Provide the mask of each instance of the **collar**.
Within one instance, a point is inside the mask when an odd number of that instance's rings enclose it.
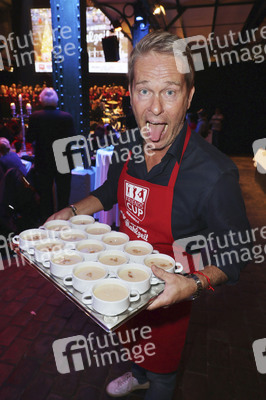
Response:
[[[52,106],[46,106],[42,109],[47,110],[56,110],[56,107]]]
[[[166,158],[172,157],[176,158],[176,159],[179,164],[184,144],[187,130],[187,122],[185,121],[183,126],[180,132],[177,136],[173,143],[163,158],[162,161]]]

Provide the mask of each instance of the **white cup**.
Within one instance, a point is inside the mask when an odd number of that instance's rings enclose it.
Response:
[[[122,313],[127,310],[131,302],[139,300],[140,296],[138,291],[130,289],[130,287],[122,281],[115,278],[107,278],[97,283],[88,291],[83,294],[82,299],[83,303],[88,305],[92,305],[95,311],[108,316],[114,316]]]
[[[96,221],[95,220],[92,216],[86,215],[77,215],[70,218],[69,222],[72,228],[83,229],[85,230],[87,226],[92,224]]]
[[[97,258],[98,262],[103,265],[107,266],[110,272],[111,271],[116,272],[117,268],[122,265],[126,264],[129,262],[129,258],[127,254],[126,253],[119,250],[107,250],[100,253],[99,254]]]
[[[136,289],[141,295],[150,289],[151,284],[155,284],[158,282],[154,280],[153,276],[151,269],[143,264],[131,263],[117,268],[116,277],[129,285],[131,289]]]
[[[143,263],[144,260],[146,256],[152,253],[153,251],[155,252],[157,251],[153,250],[153,246],[149,243],[141,240],[132,240],[134,241],[130,241],[124,246],[124,250],[128,255],[131,263],[132,262],[139,263]]]
[[[98,240],[91,239],[88,239],[84,240],[79,241],[81,242],[76,243],[75,247],[76,251],[77,251],[82,254],[82,255],[86,261],[96,261],[99,254],[103,251],[105,251],[106,248],[103,242]]]
[[[42,228],[46,229],[49,233],[49,236],[52,238],[58,238],[61,231],[68,230],[71,228],[69,222],[65,220],[52,220],[47,222],[40,228]]]
[[[124,246],[128,241],[129,243],[129,236],[126,234],[122,232],[111,231],[111,232],[106,234],[102,237],[102,241],[105,245],[107,250],[123,250]]]
[[[111,231],[111,227],[108,225],[103,223],[95,222],[95,223],[90,225],[85,228],[85,232],[88,234],[88,238],[93,239],[101,240],[104,234],[105,234]]]
[[[71,273],[72,273],[73,268],[78,264],[83,261],[83,257],[78,253],[75,250],[65,249],[60,252],[58,252],[51,257],[50,261],[46,261],[42,264],[46,267],[50,266],[50,270],[51,274],[59,278],[62,278],[67,275]]]
[[[74,229],[70,228],[69,230],[60,231],[59,234],[59,238],[65,243],[65,247],[68,248],[72,249],[74,250],[77,243],[78,242],[87,239],[88,235],[87,234],[84,230],[80,229]]]
[[[47,231],[43,229],[37,228],[33,229],[30,229],[23,231],[18,235],[17,235],[12,238],[12,242],[17,245],[19,245],[19,249],[26,251],[30,254],[34,254],[34,247],[36,244],[49,238],[49,235]]]
[[[34,246],[34,254],[36,261],[42,263],[42,264],[46,261],[51,259],[51,258],[56,252],[61,251],[64,249],[64,242],[58,239],[53,239],[49,238],[42,241],[38,243]]]
[[[72,274],[64,277],[63,281],[66,286],[70,286],[72,285],[75,289],[81,293],[83,293],[93,286],[97,282],[107,277],[108,273],[108,269],[105,267],[98,264],[100,263],[93,261],[85,261],[76,265],[73,269]]]
[[[179,273],[183,271],[183,267],[181,263],[177,262],[170,256],[165,254],[159,253],[157,254],[152,254],[148,256],[145,257],[144,262],[144,263],[147,267],[151,268],[151,265],[154,265],[165,270],[166,271],[170,273]],[[158,280],[158,283],[164,282],[163,281],[153,275],[153,277]]]

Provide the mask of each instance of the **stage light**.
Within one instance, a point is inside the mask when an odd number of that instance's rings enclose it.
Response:
[[[145,18],[145,13],[143,9],[142,4],[140,2],[136,2],[138,3],[135,3],[134,7],[135,21],[138,21],[139,22],[144,20]]]
[[[112,25],[113,25],[114,29],[116,32],[121,31],[122,31],[122,27],[119,21],[117,20],[115,21],[114,21]]]
[[[153,15],[158,15],[162,13],[164,15],[166,15],[164,6],[160,5],[155,5],[154,12],[153,10]]]

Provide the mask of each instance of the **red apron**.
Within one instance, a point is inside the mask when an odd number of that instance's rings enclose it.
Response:
[[[120,231],[128,234],[131,240],[145,240],[152,244],[154,248],[162,253],[173,256],[172,244],[174,240],[171,227],[171,216],[175,182],[177,178],[182,158],[187,146],[191,133],[190,128],[188,128],[180,161],[180,165],[176,162],[167,187],[151,183],[128,175],[127,170],[128,160],[125,164],[119,179],[118,188],[118,203],[120,211]],[[176,370],[179,363],[186,336],[189,321],[191,305],[191,301],[185,301],[174,305],[168,308],[162,308],[152,311],[143,311],[130,320],[118,330],[122,332],[144,326],[148,326],[152,328],[151,335],[149,342],[154,343],[156,348],[153,356],[143,354],[145,359],[139,366],[156,373],[168,373]],[[138,342],[143,348],[146,343],[141,337]],[[132,345],[136,345],[135,341]]]

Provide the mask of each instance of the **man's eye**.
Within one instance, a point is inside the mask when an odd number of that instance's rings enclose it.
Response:
[[[147,95],[148,94],[148,90],[146,89],[141,89],[140,92],[141,95]]]
[[[173,96],[175,94],[174,90],[167,90],[166,92],[167,96]]]

